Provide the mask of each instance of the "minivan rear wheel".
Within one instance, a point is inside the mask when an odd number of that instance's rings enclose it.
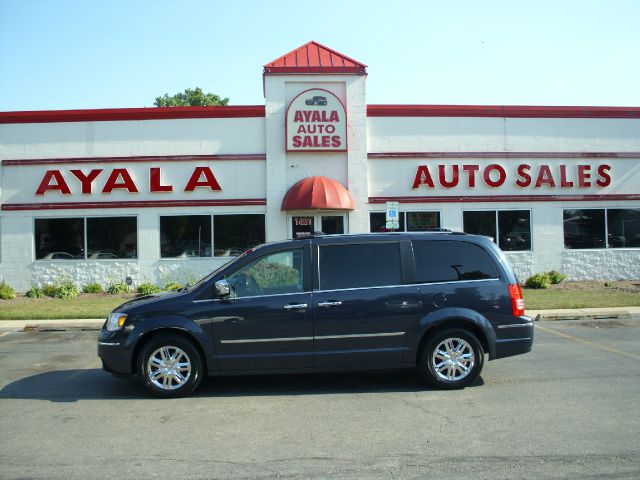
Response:
[[[418,367],[422,374],[430,385],[440,388],[449,389],[462,388],[472,383],[479,375],[482,369],[484,361],[484,353],[481,343],[471,332],[463,329],[448,329],[437,332],[423,343],[418,359]]]
[[[145,389],[155,396],[165,398],[183,397],[192,393],[202,380],[203,362],[199,352],[192,342],[178,335],[164,334],[150,339],[144,346],[138,358],[137,371],[140,379]]]

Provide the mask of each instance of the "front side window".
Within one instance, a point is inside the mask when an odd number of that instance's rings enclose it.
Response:
[[[240,215],[214,215],[214,256],[235,256],[239,255],[248,249],[261,244],[265,242],[265,216],[262,214],[244,214]]]
[[[183,216],[160,216],[161,258],[178,258],[211,257],[211,215],[185,215]]]
[[[47,260],[71,260],[77,258],[84,258],[84,218],[57,218],[55,219],[35,219],[35,248],[36,259]]]
[[[260,258],[236,271],[227,278],[231,288],[231,294],[233,298],[240,297],[295,293],[303,291],[303,253],[301,249],[273,253]]]
[[[87,259],[95,259],[137,258],[137,217],[103,217],[101,218],[87,218]]]
[[[498,273],[493,263],[486,252],[479,246],[467,242],[445,241],[425,241],[420,240],[412,242],[416,264],[416,276],[419,283],[476,280],[498,278]]]
[[[327,245],[319,247],[319,260],[320,290],[328,290],[398,285],[402,283],[399,244],[395,242],[341,245]]]

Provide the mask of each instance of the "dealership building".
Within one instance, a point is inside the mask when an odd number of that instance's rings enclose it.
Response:
[[[399,231],[419,231],[442,228],[491,236],[511,261],[521,280],[539,271],[558,270],[575,279],[640,279],[640,107],[597,107],[369,105],[366,98],[366,65],[312,41],[264,66],[264,106],[147,108],[20,112],[0,112],[1,207],[0,218],[0,279],[22,292],[31,286],[71,279],[80,286],[94,281],[105,285],[130,278],[133,283],[184,283],[198,279],[243,250],[264,242],[323,233],[356,233],[386,230],[386,202],[399,202]]]

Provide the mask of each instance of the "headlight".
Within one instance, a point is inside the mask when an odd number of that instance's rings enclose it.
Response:
[[[109,331],[114,331],[122,329],[123,326],[128,315],[121,313],[111,313],[108,318],[106,325],[106,329]]]

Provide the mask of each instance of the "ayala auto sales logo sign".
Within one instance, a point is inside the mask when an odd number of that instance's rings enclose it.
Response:
[[[345,108],[340,100],[332,93],[323,89],[312,89],[303,92],[293,99],[288,108],[286,122],[287,151],[347,151],[346,133],[347,129]]]

